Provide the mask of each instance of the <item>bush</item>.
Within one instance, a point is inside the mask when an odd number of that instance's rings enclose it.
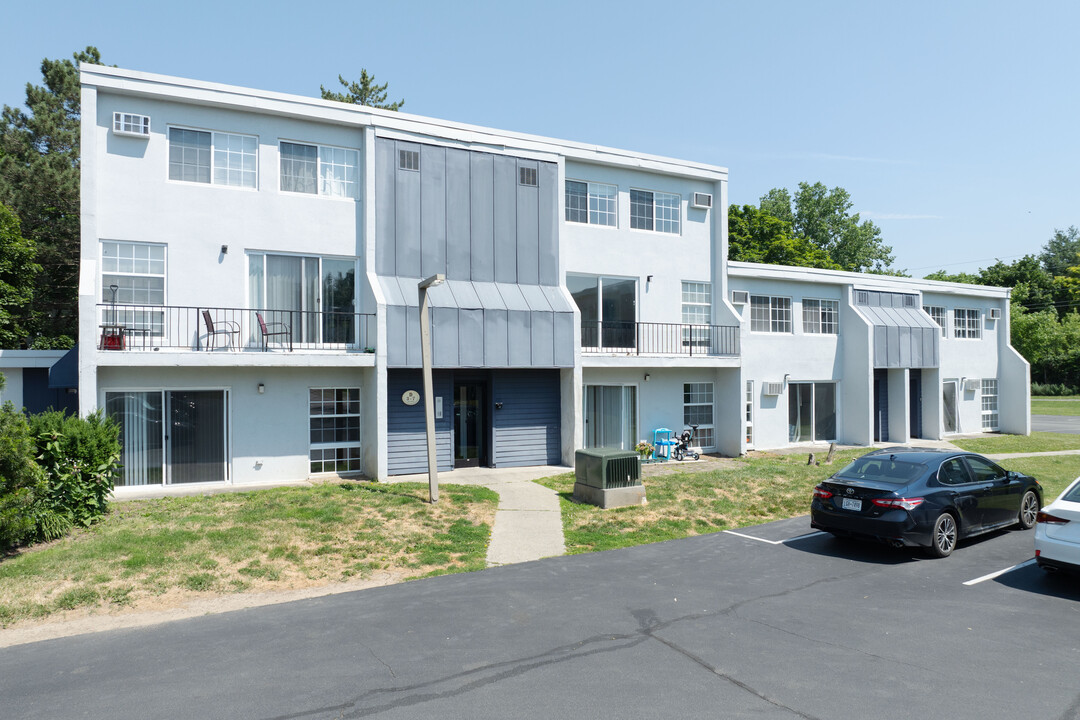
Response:
[[[6,402],[0,409],[0,552],[6,551],[10,547],[34,537],[37,529],[34,517],[34,507],[46,492],[45,473],[35,460],[35,445],[30,427],[24,415],[16,409],[11,402]]]
[[[1031,395],[1036,396],[1068,396],[1080,394],[1077,389],[1068,385],[1060,383],[1043,383],[1033,382],[1031,385]]]
[[[120,458],[119,425],[99,411],[85,418],[67,415],[60,411],[50,411],[32,416],[29,421],[30,429],[37,442],[38,460],[46,475],[47,491],[36,508],[37,539],[51,539],[62,534],[72,525],[88,526],[106,512],[108,495],[112,491],[118,471]]]

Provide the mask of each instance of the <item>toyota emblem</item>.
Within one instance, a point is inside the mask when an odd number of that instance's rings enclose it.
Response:
[[[850,487],[846,488],[846,494],[849,495],[853,495],[854,493],[854,489]]]

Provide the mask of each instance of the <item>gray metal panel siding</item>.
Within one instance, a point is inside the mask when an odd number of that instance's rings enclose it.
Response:
[[[415,406],[407,406],[401,400],[402,393],[410,389],[423,393],[421,374],[417,371],[390,370],[387,374],[387,446],[388,474],[395,475],[427,472],[426,432],[423,397]],[[452,396],[452,380],[449,373],[436,372],[432,375],[435,394],[443,398],[443,418],[436,418],[436,453],[439,471],[449,471],[453,469],[453,460],[451,440],[453,407]]]
[[[507,331],[508,345],[508,355],[509,365],[515,367],[525,367],[530,365],[532,361],[531,338],[531,318],[533,314],[527,311],[509,310],[508,315]]]
[[[539,284],[539,223],[539,188],[517,184],[517,218],[516,222],[517,256],[517,282],[521,284]],[[537,168],[536,161],[518,161],[518,168]]]
[[[459,314],[459,360],[458,365],[462,367],[484,367],[484,310],[468,309],[460,309]]]
[[[554,316],[554,364],[558,367],[574,367],[574,322],[572,313],[564,312],[556,312]]]
[[[406,333],[408,324],[406,315],[409,308],[403,306],[390,306],[386,307],[387,319],[387,361],[390,366],[403,366],[407,364],[407,346]]]
[[[494,233],[495,242],[494,263],[495,280],[499,282],[517,283],[516,207],[517,201],[517,161],[514,157],[496,156],[494,160]]]
[[[908,327],[897,328],[898,342],[897,352],[898,358],[895,367],[906,368],[912,367],[912,354],[911,350],[912,340],[912,329]]]
[[[484,312],[484,364],[488,367],[507,367],[508,361],[507,310],[487,309]]]
[[[409,367],[421,367],[422,363],[422,359],[420,343],[420,337],[419,314],[418,308],[412,307],[406,309],[406,346],[407,362],[404,364]]]
[[[459,335],[459,310],[455,308],[432,308],[432,345],[433,365],[441,367],[455,367],[458,363],[459,347],[458,343]]]
[[[470,155],[468,151],[456,149],[446,149],[446,270],[447,278],[453,280],[469,280],[471,276],[470,248],[471,244],[470,231],[471,198]]]
[[[396,243],[395,254],[396,259],[395,274],[400,276],[417,277],[421,276],[421,172],[396,168],[397,151],[395,153],[395,216],[396,226],[395,239]],[[399,142],[396,146],[397,150],[421,150],[419,145]]]
[[[420,277],[425,278],[435,274],[446,272],[447,249],[446,239],[447,231],[446,196],[446,163],[445,150],[440,147],[421,145],[421,268]]]
[[[494,210],[493,206],[494,194],[494,156],[480,153],[471,153],[470,195],[471,251],[471,280],[491,282],[495,280],[494,262]]]
[[[557,286],[559,282],[558,273],[558,251],[557,226],[558,201],[557,164],[540,162],[538,170],[539,194],[538,219],[538,257],[539,283],[543,285]]]
[[[532,360],[531,365],[535,367],[550,367],[555,365],[554,352],[554,327],[553,312],[532,312],[531,336],[532,340]]]
[[[520,371],[497,372],[493,374],[493,402],[502,404],[501,408],[493,411],[493,463],[498,467],[512,467],[559,463],[561,459],[561,402],[558,370]]]
[[[396,166],[395,157],[395,145],[393,141],[380,139],[376,141],[375,164],[376,246],[376,272],[381,275],[395,275],[395,214],[394,179]]]
[[[873,329],[874,353],[874,367],[887,367],[888,353],[888,347],[886,335],[886,328],[882,326],[875,326]]]

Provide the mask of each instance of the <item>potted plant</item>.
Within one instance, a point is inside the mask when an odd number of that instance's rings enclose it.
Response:
[[[639,454],[642,460],[645,461],[652,457],[654,450],[653,445],[646,441],[642,440],[636,445],[635,449]]]

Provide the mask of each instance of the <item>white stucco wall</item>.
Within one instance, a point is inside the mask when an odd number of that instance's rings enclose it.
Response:
[[[0,388],[0,405],[9,401],[17,408],[23,407],[22,368],[6,367],[8,368],[0,368],[0,372],[5,378],[4,388]]]

